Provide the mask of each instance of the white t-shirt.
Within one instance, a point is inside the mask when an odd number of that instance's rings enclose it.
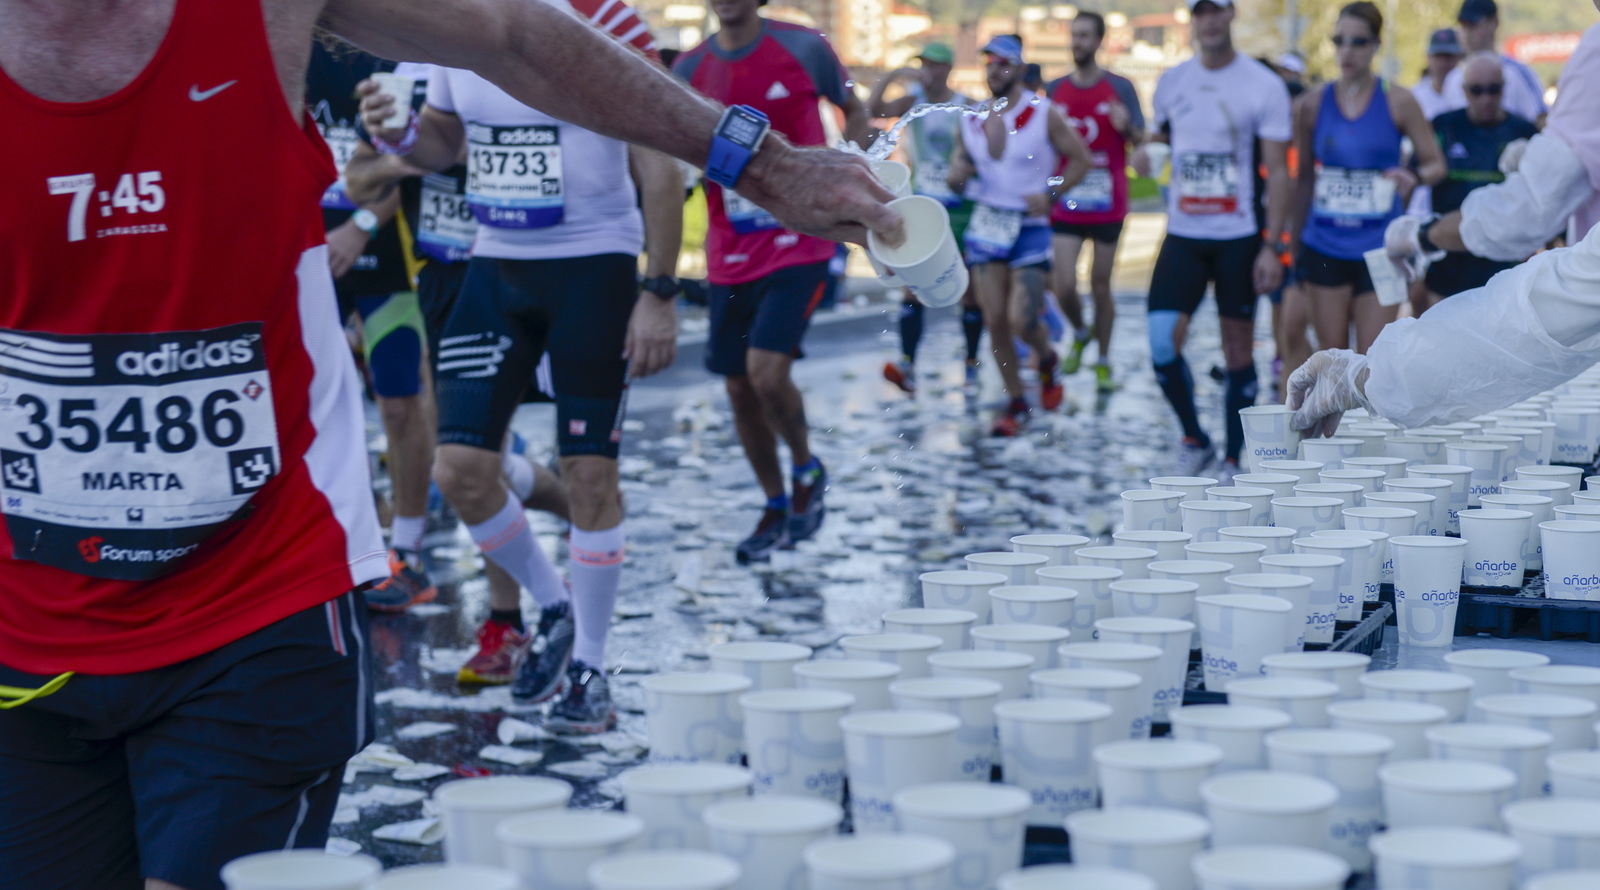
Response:
[[[1501,55],[1503,81],[1502,106],[1505,111],[1522,117],[1531,122],[1537,123],[1539,117],[1548,111],[1543,98],[1543,88],[1537,75],[1527,66],[1507,56]],[[1463,89],[1464,65],[1458,65],[1446,75],[1441,93],[1448,106],[1442,110],[1454,110],[1467,107],[1467,99]]]
[[[459,116],[468,133],[468,197],[481,224],[472,251],[474,256],[508,259],[559,259],[612,253],[639,254],[643,247],[643,222],[629,169],[627,145],[534,110],[471,71],[437,67],[428,83],[427,104]]]
[[[1240,54],[1228,65],[1215,71],[1202,66],[1197,56],[1168,70],[1159,79],[1153,99],[1154,127],[1170,129],[1172,178],[1168,193],[1168,233],[1184,237],[1211,240],[1237,239],[1257,233],[1253,165],[1255,139],[1284,142],[1292,139],[1291,101],[1286,87],[1278,76],[1256,60]]]

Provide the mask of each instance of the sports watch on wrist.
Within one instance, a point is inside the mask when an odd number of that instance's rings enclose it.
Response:
[[[648,292],[665,302],[673,301],[681,289],[679,279],[666,275],[662,275],[644,279],[640,286],[641,291]]]
[[[381,227],[377,216],[371,209],[359,208],[351,215],[350,220],[355,226],[367,234],[369,238],[375,237]]]
[[[707,179],[725,188],[732,189],[771,128],[769,118],[757,109],[743,104],[727,107],[714,131],[705,173]]]

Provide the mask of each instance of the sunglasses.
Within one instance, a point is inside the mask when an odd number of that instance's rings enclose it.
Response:
[[[1503,90],[1503,84],[1489,84],[1487,85],[1473,85],[1465,86],[1465,92],[1472,96],[1495,95],[1500,95]]]
[[[1346,47],[1358,49],[1365,48],[1374,43],[1373,38],[1361,37],[1332,36],[1331,41],[1336,48],[1342,48]]]

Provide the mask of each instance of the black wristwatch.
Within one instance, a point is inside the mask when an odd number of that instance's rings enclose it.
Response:
[[[644,279],[641,283],[641,290],[649,292],[665,302],[673,301],[681,290],[680,280],[671,276],[663,275]]]
[[[1428,233],[1434,223],[1437,222],[1437,216],[1421,225],[1418,230],[1417,235],[1418,244],[1424,254],[1431,254],[1441,251],[1428,237]]]

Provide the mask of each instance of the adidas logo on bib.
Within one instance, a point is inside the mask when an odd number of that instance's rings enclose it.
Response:
[[[781,82],[775,81],[771,86],[767,92],[765,98],[770,101],[778,100],[789,97],[791,95]]]

